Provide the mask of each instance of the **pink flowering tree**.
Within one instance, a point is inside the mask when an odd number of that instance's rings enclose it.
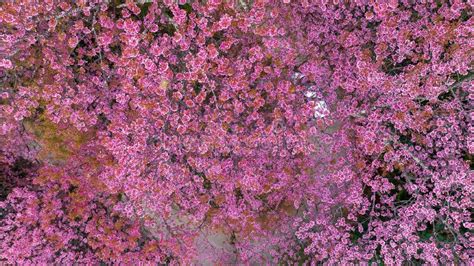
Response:
[[[312,263],[456,263],[472,263],[472,164],[473,156],[472,118],[474,6],[468,1],[269,1],[127,1],[50,1],[35,4],[29,1],[7,2],[0,6],[1,41],[0,144],[0,261],[10,263],[101,263],[169,263],[173,264]],[[224,240],[220,245],[213,244],[218,236]]]

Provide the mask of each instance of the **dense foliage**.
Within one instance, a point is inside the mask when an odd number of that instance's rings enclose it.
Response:
[[[175,264],[316,263],[384,263],[390,265],[406,263],[473,264],[473,158],[474,22],[472,1],[344,0],[171,1],[67,0],[32,1],[20,0],[0,3],[0,263],[123,263],[154,262]]]

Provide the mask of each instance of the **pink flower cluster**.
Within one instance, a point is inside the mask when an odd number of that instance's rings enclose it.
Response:
[[[408,263],[473,264],[473,153],[474,5],[471,1],[345,0],[319,1],[259,0],[255,1],[117,0],[52,0],[35,2],[25,0],[2,3],[0,10],[0,263],[102,263],[239,264],[318,263],[331,264],[380,263],[397,266]],[[225,243],[217,247],[207,235],[221,236]]]

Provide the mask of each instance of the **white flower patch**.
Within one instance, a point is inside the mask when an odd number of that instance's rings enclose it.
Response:
[[[293,80],[297,80],[301,79],[305,77],[305,75],[299,72],[295,72],[294,74],[293,72],[292,78]]]
[[[316,92],[312,91],[306,91],[305,94],[305,96],[309,98],[313,98],[316,97]]]
[[[321,100],[321,96],[318,92],[313,89],[316,89],[312,86],[303,94],[308,98],[315,98],[320,100],[315,101],[314,113],[314,117],[317,118],[322,118],[328,115],[329,114],[329,110],[327,105],[325,101]]]
[[[325,101],[324,101],[321,100],[316,102],[314,109],[315,110],[314,115],[315,118],[322,118],[328,115],[329,114],[329,110]]]

